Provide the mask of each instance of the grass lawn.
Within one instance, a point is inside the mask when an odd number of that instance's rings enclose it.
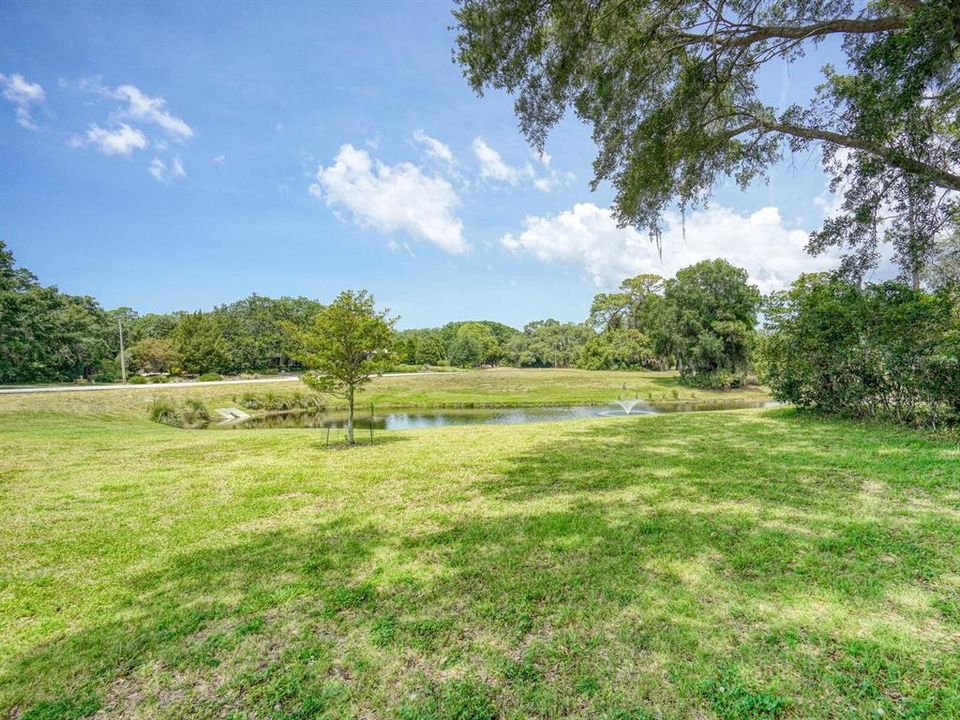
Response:
[[[675,372],[633,372],[499,368],[486,370],[383,376],[375,379],[358,397],[358,405],[434,407],[468,405],[479,406],[565,404],[604,404],[620,398],[638,397],[660,401],[733,398],[756,399],[766,397],[766,389],[755,387],[723,392],[694,389],[681,384]],[[151,401],[156,397],[199,398],[212,408],[234,405],[242,394],[309,392],[298,379],[285,382],[217,385],[196,387],[185,383],[146,385],[133,389],[11,395],[0,395],[0,412],[7,410],[49,411],[109,415],[144,415]],[[328,398],[330,407],[345,406],[343,399]]]
[[[456,427],[380,434],[378,443],[348,450],[324,448],[319,433],[307,430],[224,432],[185,431],[148,423],[130,404],[78,414],[70,397],[35,395],[0,399],[0,718],[396,718],[411,720],[514,718],[960,718],[960,447],[910,431],[804,417],[788,409],[613,418],[541,425]],[[381,380],[372,392],[399,398],[405,381],[424,398],[454,395],[444,376]],[[549,377],[522,387],[519,373],[509,389],[461,388],[477,397],[548,398]],[[599,379],[569,393],[608,400],[609,382]],[[106,392],[83,396],[93,404],[107,402]],[[557,388],[573,384],[557,373]]]

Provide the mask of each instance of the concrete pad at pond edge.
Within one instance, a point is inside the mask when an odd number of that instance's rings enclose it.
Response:
[[[218,408],[214,411],[224,418],[224,422],[234,422],[247,419],[251,416],[238,408]]]

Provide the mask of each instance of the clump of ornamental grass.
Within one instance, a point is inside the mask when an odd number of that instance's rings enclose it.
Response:
[[[152,401],[148,410],[148,416],[152,421],[174,427],[182,427],[182,419],[179,413],[175,402],[167,398],[157,398]]]
[[[195,398],[188,398],[184,403],[181,410],[181,416],[184,422],[184,426],[193,427],[204,425],[210,421],[210,415],[209,411],[202,401]]]
[[[278,393],[269,391],[264,393],[244,393],[239,397],[238,402],[244,408],[250,410],[262,410],[275,412],[293,410],[322,410],[326,407],[320,394],[295,392],[289,393]]]
[[[200,401],[192,397],[179,404],[170,398],[157,398],[152,401],[148,411],[149,418],[155,422],[177,428],[197,428],[205,426],[210,420],[210,413],[206,406]]]

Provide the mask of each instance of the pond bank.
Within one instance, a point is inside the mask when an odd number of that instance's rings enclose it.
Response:
[[[522,424],[588,419],[602,417],[679,413],[761,408],[775,405],[768,399],[730,399],[720,400],[627,403],[626,408],[613,403],[600,404],[504,405],[481,407],[462,404],[456,407],[418,407],[402,406],[357,408],[353,422],[358,429],[398,430],[459,425]],[[311,410],[292,410],[257,414],[247,419],[208,424],[205,429],[231,429],[344,428],[347,421],[346,413],[338,410],[318,412]]]

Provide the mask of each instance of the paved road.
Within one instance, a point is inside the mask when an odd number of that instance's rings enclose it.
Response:
[[[0,388],[0,394],[48,393],[55,392],[100,391],[131,389],[155,389],[159,387],[200,386],[214,386],[235,384],[272,383],[298,381],[300,377],[294,376],[264,378],[243,380],[199,381],[178,383],[174,382],[159,384],[150,383],[144,384],[122,384],[118,383],[98,385],[68,385]]]
[[[212,381],[175,382],[159,384],[150,383],[142,384],[69,385],[9,387],[0,387],[0,394],[14,394],[103,391],[129,389],[150,389],[178,387],[219,386],[237,384],[276,383],[299,381],[299,376],[282,376],[266,378]],[[386,376],[447,374],[450,371],[427,371],[418,373],[385,373]]]

